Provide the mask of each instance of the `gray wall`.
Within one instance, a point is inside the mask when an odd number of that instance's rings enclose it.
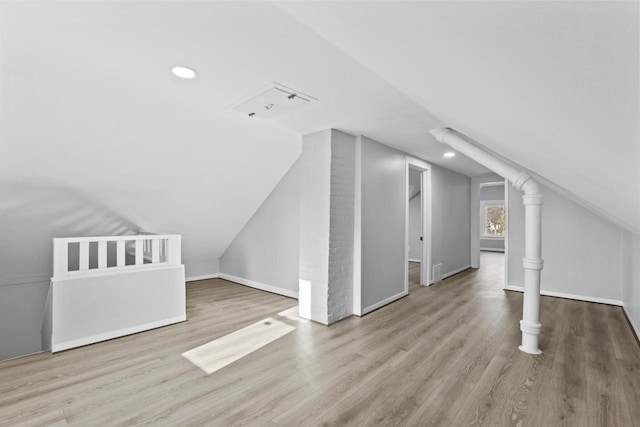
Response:
[[[500,200],[504,201],[505,197],[505,185],[499,186],[489,186],[480,188],[479,193],[479,201],[490,200]],[[505,248],[505,239],[494,239],[480,238],[480,250],[495,250],[504,252]],[[479,212],[480,218],[481,216],[480,210]],[[497,181],[503,181],[502,179]]]
[[[443,276],[470,266],[470,194],[471,183],[470,178],[447,169],[432,165],[431,179],[432,187],[432,266],[442,263],[442,272]]]
[[[422,256],[422,242],[420,238],[422,235],[421,212],[421,204],[422,194],[420,193],[409,200],[409,258],[415,260],[421,260]]]
[[[361,306],[365,309],[404,292],[405,270],[405,245],[406,163],[406,157],[404,153],[362,136],[361,151]]]
[[[548,188],[543,186],[544,204],[542,208],[542,256],[544,260],[541,283],[541,290],[584,297],[608,300],[619,303],[622,299],[622,228],[617,226]],[[508,241],[508,285],[522,286],[524,282],[524,273],[522,267],[522,259],[524,255],[524,207],[522,203],[522,193],[509,184],[508,189],[509,217],[507,237]]]
[[[241,278],[296,292],[298,292],[299,264],[299,248],[300,182],[303,171],[299,158],[289,170],[235,238],[220,259],[220,272]]]
[[[0,184],[0,239],[3,243],[0,247],[0,360],[42,351],[41,331],[50,279],[52,275],[52,237],[69,237],[132,234],[139,230],[138,226],[80,192],[52,186],[20,183]]]
[[[640,235],[625,231],[623,237],[623,299],[625,311],[637,334],[640,338]]]

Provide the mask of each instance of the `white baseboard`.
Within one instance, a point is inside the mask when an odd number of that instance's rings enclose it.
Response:
[[[471,265],[468,265],[450,272],[442,275],[442,280],[443,280],[461,272],[471,268]]]
[[[363,309],[362,310],[362,315],[364,315],[381,307],[399,299],[409,294],[408,293],[407,291],[402,291],[402,292],[390,297]]]
[[[505,251],[505,249],[501,248],[482,248],[481,246],[480,251],[503,252],[502,253],[506,252]]]
[[[623,309],[628,320],[632,327],[635,332],[636,338],[640,340],[640,328],[639,326],[629,314],[627,311],[625,306],[623,304]]]
[[[617,300],[586,296],[545,290],[541,290],[540,294],[545,296],[549,296],[569,299],[582,301],[599,303],[617,306],[623,306],[623,301]],[[503,288],[506,290],[521,292],[524,292],[524,287],[522,286],[509,284]]]
[[[235,283],[247,286],[261,290],[296,299],[298,299],[298,291],[295,291],[288,289],[275,286],[238,277],[234,276],[224,273],[219,273],[218,277]]]
[[[408,261],[410,262],[414,262],[421,263],[421,260],[419,259],[413,259],[409,258]]]
[[[187,282],[203,280],[218,278],[220,277],[220,273],[214,273],[212,274],[204,275],[187,277],[185,280]]]
[[[170,318],[122,329],[111,331],[96,335],[89,336],[73,340],[56,343],[52,343],[52,351],[53,353],[73,348],[104,341],[111,339],[133,334],[181,322],[186,321],[186,315],[182,315]]]

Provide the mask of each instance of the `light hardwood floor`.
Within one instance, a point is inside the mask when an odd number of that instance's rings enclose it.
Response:
[[[42,354],[0,363],[0,425],[67,425],[94,426],[129,425],[255,425],[278,426],[337,425],[364,426],[393,425],[467,426],[640,426],[640,350],[620,308],[543,296],[541,307],[542,324],[541,357],[518,352],[522,294],[502,291],[503,263],[502,254],[482,253],[483,269],[463,272],[429,288],[417,286],[417,265],[412,263],[410,295],[362,318],[352,317],[329,327],[282,318],[297,329],[255,352],[208,376],[180,355],[186,351],[296,305],[297,301],[216,279],[188,284],[188,322],[52,355]]]

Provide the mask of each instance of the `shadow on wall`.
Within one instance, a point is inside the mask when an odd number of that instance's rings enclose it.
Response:
[[[52,274],[52,238],[100,235],[121,235],[136,234],[141,228],[89,197],[73,190],[43,185],[4,182],[0,184],[0,277],[0,360],[6,359],[41,351],[41,330],[50,278]]]
[[[39,277],[50,277],[52,272],[52,237],[72,237],[98,235],[120,235],[135,234],[141,229],[137,225],[88,197],[73,190],[43,185],[33,185],[10,183],[0,183],[0,238],[3,244],[0,248],[0,285],[20,283],[25,279]]]

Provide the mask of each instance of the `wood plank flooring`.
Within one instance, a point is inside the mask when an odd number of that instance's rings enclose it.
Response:
[[[503,254],[482,253],[482,269],[466,271],[428,288],[418,286],[419,264],[410,264],[410,295],[361,318],[352,317],[329,327],[284,317],[277,314],[296,305],[297,301],[217,279],[190,283],[187,288],[187,322],[52,355],[41,354],[0,363],[0,426],[31,425],[127,426],[134,425],[185,426],[193,425],[310,426],[320,425],[353,426],[403,425],[414,426],[640,426],[640,349],[619,307],[547,297],[541,297],[541,356],[526,355],[518,350],[522,294],[503,291]],[[180,354],[270,316],[295,327],[294,331],[208,376]]]

